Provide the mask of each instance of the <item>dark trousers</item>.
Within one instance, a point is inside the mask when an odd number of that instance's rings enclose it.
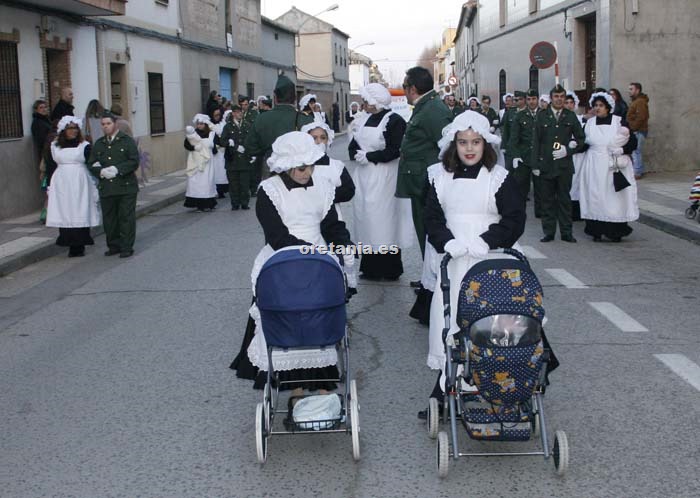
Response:
[[[513,174],[519,185],[524,198],[526,199],[529,196],[531,180],[533,185],[534,207],[535,215],[540,216],[542,211],[541,200],[541,186],[540,177],[532,174],[532,168],[528,165],[524,163],[520,163],[517,169],[513,170]]]
[[[514,171],[512,167],[512,165],[513,157],[509,155],[504,153],[505,168],[510,172],[512,173]]]
[[[264,157],[256,157],[256,161],[252,165],[252,170],[250,176],[250,192],[255,193],[259,185],[262,180],[262,175],[263,163]]]
[[[229,182],[229,195],[232,207],[248,206],[250,200],[251,170],[234,170],[232,171],[227,171],[227,175]]]
[[[103,220],[103,224],[108,248],[125,252],[133,250],[136,232],[136,214],[135,216],[137,194],[132,194],[104,197],[100,198]]]
[[[425,252],[425,241],[426,235],[424,223],[424,210],[425,202],[423,198],[411,197],[412,217],[415,229],[418,239],[421,251],[421,254],[424,258]]]
[[[542,226],[544,235],[555,236],[558,221],[561,236],[572,236],[572,209],[571,205],[570,192],[572,181],[572,174],[568,173],[563,173],[555,177],[540,178],[542,213]]]

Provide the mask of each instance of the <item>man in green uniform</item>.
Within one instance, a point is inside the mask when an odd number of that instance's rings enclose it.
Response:
[[[515,105],[507,109],[502,120],[502,142],[504,150],[505,165],[507,170],[512,172],[513,168],[512,169],[513,152],[509,148],[511,133],[513,122],[518,112],[526,108],[526,93],[521,91],[514,91],[514,97]]]
[[[87,163],[89,171],[99,179],[98,189],[99,193],[104,227],[108,249],[105,253],[106,257],[120,253],[120,258],[129,258],[133,253],[136,229],[136,218],[135,214],[138,183],[135,173],[139,164],[138,149],[133,139],[118,129],[116,120],[113,115],[106,113],[101,120],[103,136],[94,143]]]
[[[235,105],[231,107],[232,113],[232,119],[224,127],[221,137],[221,143],[225,148],[225,165],[229,186],[231,209],[236,211],[240,208],[245,210],[249,209],[250,193],[249,189],[251,172],[253,165],[246,153],[242,131],[242,124],[243,114],[240,106]]]
[[[456,100],[453,94],[446,94],[443,98],[446,105],[454,117],[464,112],[466,110],[455,102]]]
[[[531,162],[533,143],[533,133],[535,122],[539,109],[538,100],[539,96],[537,90],[529,89],[526,95],[526,108],[517,112],[511,127],[508,148],[513,157],[512,164],[514,178],[518,181],[524,198],[528,197],[530,189],[531,178],[534,185],[534,211],[537,218],[541,218],[540,177],[533,175]]]
[[[313,115],[306,116],[297,111],[295,104],[296,100],[296,91],[294,83],[284,75],[279,75],[274,91],[275,106],[271,110],[259,115],[252,125],[244,141],[245,153],[250,157],[263,157],[263,172],[262,177],[268,177],[266,161],[272,150],[272,143],[280,136],[291,131],[298,131],[306,124],[313,122]]]
[[[397,181],[396,198],[410,198],[414,225],[423,256],[425,251],[425,232],[423,215],[426,198],[427,167],[438,162],[439,149],[437,143],[441,139],[443,128],[452,122],[454,116],[433,89],[434,80],[427,69],[418,66],[407,70],[403,87],[408,103],[414,106],[412,114],[407,126],[400,150],[399,168]]]
[[[544,235],[540,242],[549,242],[554,239],[558,220],[561,239],[567,242],[577,242],[572,233],[572,215],[570,193],[574,169],[572,157],[574,153],[581,151],[585,142],[585,135],[577,117],[572,111],[564,108],[566,91],[560,84],[550,90],[551,104],[550,108],[537,114],[533,135],[533,146],[531,160],[534,175],[540,175],[542,210],[542,224]],[[568,147],[571,140],[576,141],[576,148]]]

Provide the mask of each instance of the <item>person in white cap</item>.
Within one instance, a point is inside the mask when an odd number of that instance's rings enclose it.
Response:
[[[311,118],[314,119],[315,106],[316,102],[316,95],[310,93],[301,97],[299,101],[299,109],[302,114]]]
[[[471,110],[476,112],[480,112],[480,102],[477,96],[470,96],[467,100],[467,105],[468,109],[466,110]]]
[[[401,143],[407,124],[401,116],[391,111],[391,94],[382,84],[371,83],[359,89],[367,114],[362,121],[355,120],[349,148],[349,157],[357,163],[353,172],[356,194],[353,204],[353,227],[356,241],[373,248],[372,254],[363,253],[360,266],[361,278],[373,280],[397,280],[403,273],[401,250],[412,246],[416,238],[412,221],[410,200],[397,198],[395,194]],[[398,246],[398,251],[394,253],[381,251],[381,246]]]
[[[212,110],[209,116],[212,128],[216,136],[215,141],[217,153],[212,156],[212,162],[214,170],[216,188],[219,199],[224,198],[229,189],[229,183],[226,173],[224,153],[225,151],[225,144],[221,143],[220,141],[226,122],[226,113],[231,114],[230,110],[223,114],[222,108],[217,108]]]
[[[539,106],[541,110],[546,110],[548,109],[551,102],[551,97],[547,94],[541,94],[540,97],[539,102]]]
[[[206,114],[196,114],[192,121],[194,126],[186,126],[184,146],[188,153],[186,172],[188,177],[184,203],[184,207],[195,208],[197,212],[212,211],[216,206],[218,197],[215,179],[215,171],[212,157],[219,153],[215,144],[215,135],[214,126]]]
[[[85,253],[85,246],[94,244],[89,228],[102,224],[99,196],[95,182],[87,168],[86,163],[90,155],[91,145],[81,134],[82,119],[66,114],[57,125],[58,136],[50,145],[51,154],[57,165],[49,189],[46,226],[59,228],[59,236],[56,241],[57,246],[69,247],[68,257],[82,257]]]
[[[314,121],[317,122],[324,123],[330,126],[330,122],[325,111],[324,112],[321,103],[314,103],[313,109]]]
[[[573,153],[574,174],[572,178],[572,185],[570,193],[572,208],[572,221],[581,221],[580,210],[580,171],[584,156],[584,153]],[[584,117],[576,112],[579,106],[580,100],[574,91],[567,91],[565,102],[565,108],[575,113],[582,127],[585,125],[585,121]]]
[[[457,310],[460,282],[469,268],[488,257],[491,249],[513,247],[524,232],[526,216],[524,199],[517,183],[506,169],[496,164],[496,150],[501,138],[491,133],[489,120],[477,112],[465,111],[443,130],[443,137],[439,142],[441,162],[428,167],[429,188],[425,213],[425,223],[428,239],[441,258],[446,252],[453,257],[447,267],[450,280],[450,302],[453,310]],[[430,313],[429,348],[427,363],[432,370],[443,370],[445,363],[442,330],[444,326],[442,293],[436,292],[433,296]],[[443,395],[441,377],[440,376],[431,396],[442,400]],[[450,335],[459,332],[455,311],[451,316]],[[440,275],[438,271],[436,290],[440,285]],[[420,418],[427,416],[425,411],[419,413]]]
[[[345,247],[343,258],[349,287],[356,288],[356,283],[351,280],[354,257],[349,247],[353,245],[348,231],[343,222],[339,220],[334,206],[335,186],[326,178],[313,176],[314,163],[325,154],[308,133],[295,131],[284,134],[275,140],[268,163],[272,176],[261,183],[256,204],[256,214],[264,233],[266,244],[257,255],[250,275],[254,293],[258,275],[263,265],[275,251],[291,246],[327,246],[332,243],[337,247]],[[238,377],[254,380],[255,389],[263,389],[266,379],[265,370],[268,365],[266,346],[264,336],[261,332],[259,311],[253,302],[241,349],[229,368],[236,370]],[[321,379],[338,378],[337,356],[333,347],[284,360],[284,365],[275,364],[281,381],[292,381],[298,379]],[[294,389],[298,395],[304,388],[329,390],[335,388],[335,384],[330,382],[301,383],[281,384],[280,389]],[[312,363],[315,368],[304,368]]]

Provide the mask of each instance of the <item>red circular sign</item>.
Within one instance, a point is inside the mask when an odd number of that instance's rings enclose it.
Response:
[[[537,43],[531,48],[529,56],[532,64],[539,69],[546,69],[552,66],[556,62],[557,56],[556,48],[549,42],[542,41]]]

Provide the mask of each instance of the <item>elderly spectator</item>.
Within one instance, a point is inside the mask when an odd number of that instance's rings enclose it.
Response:
[[[50,118],[52,122],[58,121],[63,117],[67,115],[74,116],[74,108],[73,104],[74,96],[72,89],[68,87],[66,87],[61,90],[61,97],[59,101],[54,108],[51,114]]]
[[[648,108],[649,98],[646,94],[642,93],[642,83],[634,82],[629,84],[629,94],[632,101],[627,112],[627,120],[630,129],[634,134],[637,140],[637,146],[635,150],[632,154],[632,159],[634,167],[635,179],[641,179],[645,173],[642,155],[642,146],[647,136],[648,130],[649,110]]]

